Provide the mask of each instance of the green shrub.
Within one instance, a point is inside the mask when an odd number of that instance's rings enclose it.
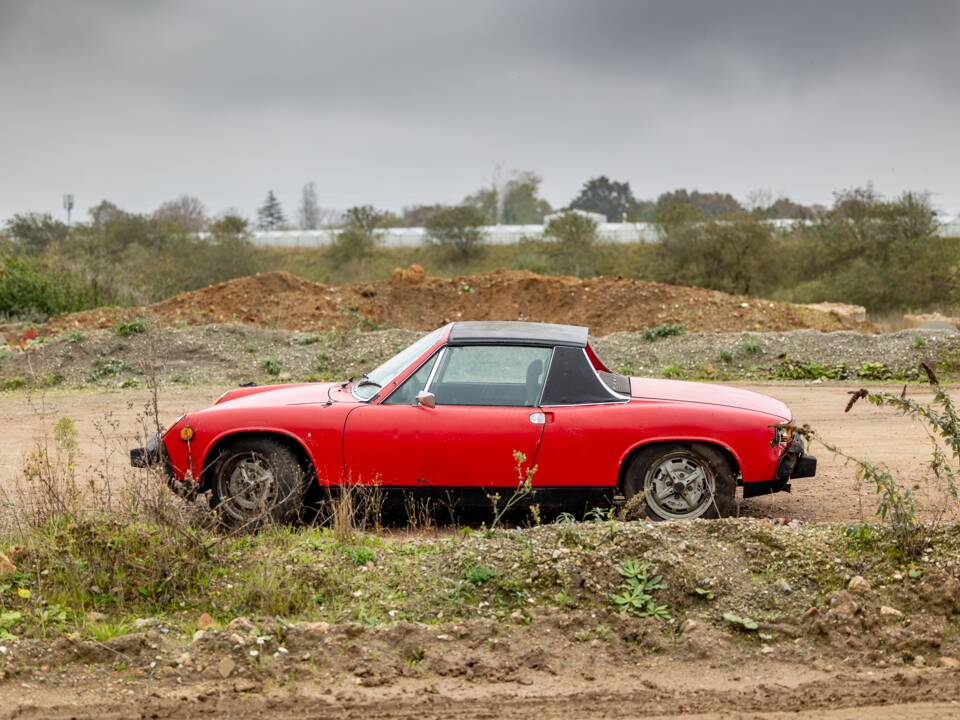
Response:
[[[88,291],[80,278],[69,273],[48,267],[38,260],[22,255],[8,254],[0,257],[0,314],[11,316],[51,315],[83,309],[96,301],[96,295]]]
[[[262,367],[267,374],[271,376],[277,376],[280,374],[282,367],[280,362],[275,359],[269,358],[263,361]]]
[[[555,268],[578,276],[593,274],[596,263],[594,250],[598,240],[596,223],[589,217],[575,211],[567,211],[549,222],[544,230],[544,236],[554,241],[550,248],[554,257]]]
[[[667,323],[644,329],[642,335],[645,340],[651,342],[662,338],[681,335],[685,332],[683,324],[675,324]]]
[[[661,376],[668,379],[678,379],[683,377],[684,373],[682,368],[678,364],[672,363],[664,366],[661,370]]]
[[[146,333],[149,327],[147,322],[139,317],[128,322],[118,324],[114,329],[115,334],[121,337],[127,337],[139,334]]]
[[[426,223],[427,238],[428,242],[442,248],[452,260],[466,260],[480,254],[484,237],[482,227],[486,221],[482,211],[474,206],[465,205],[440,209],[433,213]]]

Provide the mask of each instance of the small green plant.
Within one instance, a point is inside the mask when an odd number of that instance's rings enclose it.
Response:
[[[365,566],[375,558],[375,553],[369,548],[362,546],[353,547],[348,550],[348,553],[353,563],[358,566]]]
[[[513,457],[516,464],[515,469],[517,477],[517,485],[513,492],[508,496],[505,502],[501,505],[501,497],[499,493],[487,496],[493,507],[493,518],[491,524],[491,529],[496,528],[505,515],[525,498],[533,492],[532,480],[537,470],[537,466],[524,468],[527,459],[525,454],[520,451],[514,451]]]
[[[106,360],[98,359],[94,362],[94,367],[89,377],[90,381],[95,382],[120,375],[124,372],[130,370],[129,366],[123,361],[117,358],[110,358]]]
[[[476,565],[468,568],[464,574],[464,579],[471,584],[479,586],[485,584],[495,578],[495,572],[490,568],[484,565]]]
[[[662,338],[682,335],[685,330],[683,324],[670,323],[666,323],[644,329],[641,336],[648,342],[652,342]]]
[[[10,641],[17,638],[12,632],[12,630],[22,619],[22,613],[18,611],[2,611],[0,614],[0,640]]]
[[[279,375],[282,368],[281,364],[277,359],[269,358],[263,361],[262,366],[263,370],[269,375],[274,377]]]
[[[912,343],[912,347],[916,350],[920,350],[925,348],[927,344],[926,340],[923,336],[918,334],[913,337]]]
[[[314,334],[297,338],[295,341],[297,345],[306,346],[316,344],[323,341],[323,336]]]
[[[629,377],[637,374],[635,367],[631,363],[627,362],[619,366],[618,371],[619,374]]]
[[[177,373],[173,375],[170,380],[173,384],[186,385],[190,383],[190,378],[186,375]]]
[[[733,351],[728,349],[721,349],[719,355],[721,362],[726,364],[730,364],[735,360],[735,355]]]
[[[677,364],[671,363],[664,366],[661,370],[661,376],[670,379],[675,379],[682,378],[684,374],[682,368]]]
[[[5,391],[11,391],[23,388],[26,384],[22,377],[14,377],[0,382],[0,390]]]
[[[884,363],[876,362],[865,362],[857,369],[856,374],[860,378],[872,380],[885,380],[892,377],[892,373]]]
[[[773,369],[772,376],[777,379],[796,380],[816,380],[820,379],[839,380],[846,379],[849,374],[844,364],[827,366],[815,361],[805,362],[793,360],[783,355],[780,364]]]
[[[66,340],[71,343],[75,343],[78,344],[84,342],[86,338],[86,334],[81,331],[72,331],[66,335]]]
[[[745,631],[755,631],[759,628],[759,624],[754,620],[748,617],[739,615],[731,612],[723,613],[723,618],[729,623]]]
[[[694,588],[694,594],[703,599],[709,601],[713,601],[715,598],[715,593],[712,589],[700,587]]]
[[[660,575],[650,575],[653,571],[649,565],[641,565],[635,560],[626,560],[617,565],[616,570],[623,580],[620,586],[620,592],[610,594],[609,599],[610,604],[621,612],[631,614],[638,617],[654,617],[658,619],[669,619],[668,606],[657,604],[653,596],[654,592],[665,587]]]
[[[124,322],[120,323],[114,327],[114,332],[117,336],[126,337],[146,333],[150,327],[144,319],[136,318],[128,322]]]
[[[762,353],[762,347],[758,339],[753,337],[747,337],[742,342],[741,347],[746,354],[754,355]]]

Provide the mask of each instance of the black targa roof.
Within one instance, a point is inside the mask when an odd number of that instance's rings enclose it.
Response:
[[[524,344],[528,345],[586,347],[588,337],[588,328],[580,326],[556,324],[512,321],[470,321],[454,323],[448,338],[448,344],[452,345],[482,343],[489,344]]]

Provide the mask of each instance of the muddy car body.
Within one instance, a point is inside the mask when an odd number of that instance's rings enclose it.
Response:
[[[788,489],[790,478],[813,476],[817,461],[805,454],[802,439],[790,435],[791,412],[781,401],[745,390],[706,384],[623,376],[609,371],[590,346],[586,327],[514,322],[459,322],[434,330],[358,381],[239,388],[225,393],[210,407],[181,417],[145,447],[131,451],[134,466],[161,465],[175,490],[190,496],[207,491],[228,523],[248,522],[259,512],[284,520],[298,511],[309,488],[375,485],[384,490],[446,494],[465,504],[488,503],[492,494],[505,496],[518,486],[517,459],[523,467],[535,467],[528,502],[579,508],[632,499],[640,511],[655,519],[713,517],[730,512],[738,484],[748,496]]]

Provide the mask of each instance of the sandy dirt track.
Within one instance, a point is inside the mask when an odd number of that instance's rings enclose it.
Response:
[[[378,689],[341,682],[326,683],[303,682],[278,686],[254,681],[196,682],[189,683],[108,681],[102,685],[52,690],[28,683],[26,688],[0,687],[0,718],[97,718],[105,720],[124,718],[195,718],[199,717],[262,718],[379,718],[384,720],[407,718],[537,718],[548,719],[621,717],[780,720],[861,720],[946,720],[960,715],[960,685],[956,671],[930,670],[826,672],[784,663],[750,663],[728,670],[706,662],[651,662],[600,679],[577,677],[570,674],[531,673],[523,683],[496,683],[438,678],[428,681],[411,679]]]
[[[0,394],[0,425],[4,432],[0,455],[0,484],[9,487],[22,466],[25,455],[61,416],[69,416],[76,424],[80,438],[79,466],[98,473],[104,469],[117,478],[128,472],[126,449],[137,443],[150,397],[146,390],[111,390],[52,391],[44,395]],[[860,402],[849,414],[843,412],[852,384],[767,384],[739,386],[778,397],[791,407],[798,422],[812,425],[827,439],[853,454],[888,464],[908,482],[922,476],[929,461],[929,441],[922,426],[889,410],[879,409]],[[793,481],[793,493],[752,499],[742,506],[746,514],[814,520],[858,519],[872,515],[872,493],[869,488],[859,488],[853,477],[853,470],[818,446],[819,469],[817,478]],[[160,422],[168,422],[183,412],[207,405],[225,389],[219,386],[166,389],[160,394]],[[942,501],[932,494],[920,500],[926,515],[939,513]],[[923,387],[910,389],[913,397],[928,400],[930,392]]]

